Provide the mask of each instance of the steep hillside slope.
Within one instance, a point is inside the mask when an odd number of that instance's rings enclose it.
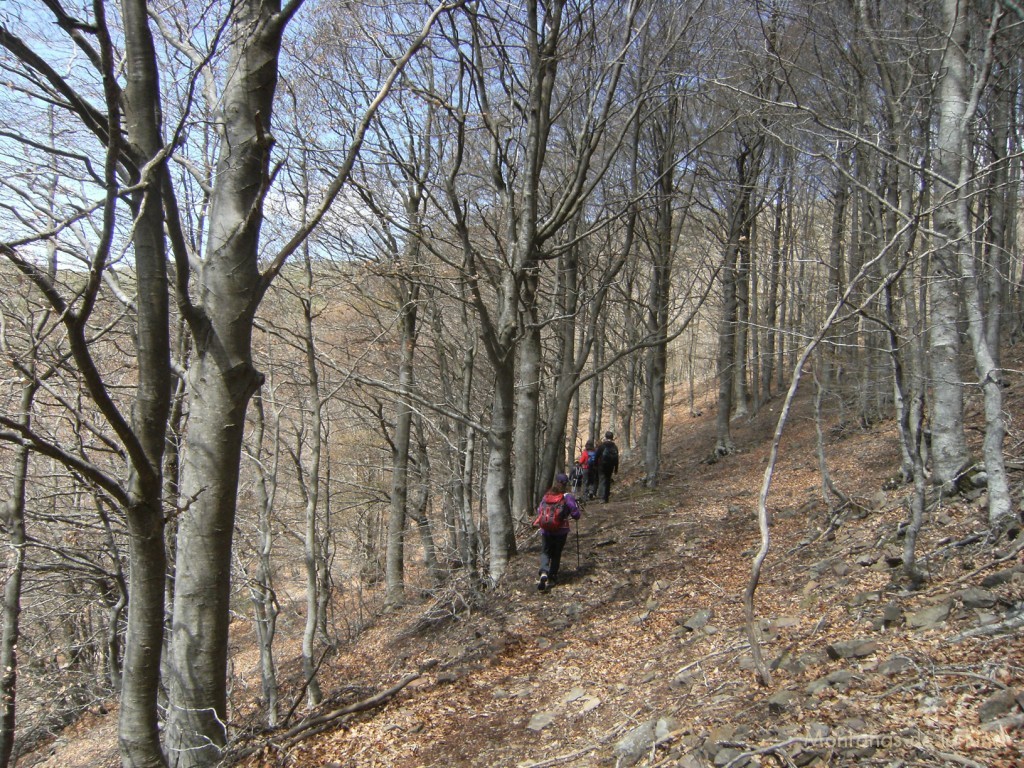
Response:
[[[806,412],[795,412],[771,494],[773,545],[755,603],[764,629],[764,655],[774,663],[772,687],[755,685],[740,604],[758,537],[754,509],[776,416],[769,408],[750,424],[738,425],[740,453],[710,466],[700,462],[713,444],[713,419],[680,417],[667,426],[668,476],[660,488],[646,491],[633,481],[639,470],[627,467],[609,505],[590,504],[566,552],[567,578],[547,595],[535,591],[537,538],[529,537],[507,580],[480,608],[447,617],[441,604],[416,606],[381,623],[331,665],[338,682],[362,686],[344,698],[355,701],[416,673],[420,675],[379,708],[336,723],[336,730],[296,744],[269,745],[250,765],[341,766],[497,766],[728,765],[783,764],[785,754],[797,765],[1022,765],[1017,738],[1024,692],[1024,640],[1018,630],[958,640],[960,634],[1006,620],[1024,605],[1024,572],[1014,542],[984,543],[984,497],[945,502],[932,509],[919,548],[933,577],[923,592],[901,592],[893,578],[908,488],[883,491],[898,462],[893,424],[866,431],[832,428],[827,451],[834,480],[857,504],[832,517],[822,500],[813,423]],[[437,622],[420,620],[432,609]]]
[[[932,508],[918,549],[932,577],[922,591],[907,593],[894,581],[909,488],[887,488],[898,460],[894,425],[886,423],[867,431],[831,424],[825,449],[834,481],[855,503],[832,514],[822,500],[814,424],[805,401],[793,413],[768,503],[773,514],[772,546],[755,600],[774,679],[768,688],[756,685],[743,623],[741,598],[759,539],[754,511],[777,415],[771,405],[750,423],[735,425],[739,453],[711,465],[702,462],[714,443],[713,414],[691,419],[682,406],[666,429],[666,477],[659,489],[644,489],[628,453],[610,504],[590,503],[564,554],[562,583],[545,594],[534,588],[539,541],[528,533],[505,583],[471,608],[456,587],[377,619],[353,644],[324,662],[325,690],[333,695],[313,720],[294,714],[290,733],[251,733],[243,766],[351,767],[707,765],[888,766],[1019,766],[1024,680],[1024,639],[1020,632],[1024,571],[1016,541],[986,543],[984,496],[943,501]],[[234,668],[251,683],[233,694],[240,722],[254,708],[258,677],[250,654],[239,653]],[[44,765],[71,766],[87,739],[69,735]],[[1018,414],[1024,386],[1014,374],[1008,408]],[[1015,426],[1007,448],[1011,457],[1022,453]],[[109,750],[102,760],[93,755],[83,765],[100,765],[115,758]],[[1011,476],[1019,500],[1022,477],[1017,469]]]

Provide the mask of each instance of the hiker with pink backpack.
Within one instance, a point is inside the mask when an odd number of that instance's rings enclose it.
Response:
[[[538,590],[544,591],[555,583],[559,570],[562,552],[571,529],[569,519],[580,520],[580,508],[574,496],[566,490],[568,478],[564,473],[558,473],[553,484],[545,494],[538,507],[534,526],[540,528],[542,547],[540,558],[539,580],[537,586]]]

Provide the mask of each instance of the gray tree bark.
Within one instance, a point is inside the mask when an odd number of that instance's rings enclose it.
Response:
[[[196,344],[188,373],[191,402],[181,481],[182,496],[191,503],[179,520],[172,634],[166,744],[169,762],[177,768],[195,768],[217,764],[227,741],[226,683],[230,597],[230,567],[241,447],[248,401],[263,381],[251,362],[251,336],[254,315],[265,286],[258,269],[258,244],[271,141],[270,128],[281,36],[288,18],[275,1],[241,0],[231,21],[231,51],[218,126],[222,140],[211,201],[207,259],[199,276],[197,306],[186,307]],[[179,283],[179,296],[187,295],[187,288]]]
[[[22,585],[25,565],[26,531],[25,517],[26,485],[30,453],[27,442],[15,448],[11,469],[10,496],[0,509],[0,518],[7,530],[7,544],[12,552],[10,558],[6,561],[2,609],[3,625],[0,631],[0,768],[6,768],[10,765],[15,739],[17,700],[18,656],[17,652],[20,635],[20,624]],[[31,408],[37,384],[31,380],[21,387],[20,412],[15,418],[28,430],[31,426]]]
[[[538,493],[538,448],[541,442],[538,434],[540,422],[541,377],[543,370],[541,342],[541,327],[537,302],[538,274],[534,271],[523,278],[522,285],[522,332],[518,345],[517,385],[516,389],[515,426],[513,437],[516,460],[512,485],[514,517],[519,524],[529,524]]]
[[[736,170],[735,192],[729,206],[723,257],[722,283],[723,301],[719,326],[718,365],[718,412],[716,418],[716,455],[723,456],[731,453],[736,449],[731,436],[730,421],[734,406],[734,368],[736,364],[737,302],[738,261],[740,249],[749,246],[751,226],[751,208],[755,182],[760,169],[763,138],[758,138],[749,143],[741,137],[735,160]]]
[[[958,191],[962,164],[967,160],[962,155],[966,127],[963,123],[965,105],[962,101],[963,62],[954,49],[967,42],[967,23],[956,0],[942,0],[943,19],[951,37],[943,59],[943,71],[950,67],[961,68],[960,74],[947,72],[940,80],[939,124],[935,155],[936,177],[934,227],[939,236],[932,261],[931,298],[930,355],[932,395],[930,416],[932,471],[933,481],[947,490],[951,489],[969,462],[963,420],[963,387],[959,364],[960,343],[959,332],[961,279],[958,247],[966,232],[961,230],[956,201],[964,192]]]
[[[253,411],[254,426],[252,440],[252,450],[256,472],[255,490],[258,518],[257,524],[256,569],[249,591],[255,615],[255,629],[260,656],[261,688],[268,727],[275,728],[278,724],[278,687],[274,654],[274,642],[280,608],[274,585],[274,571],[272,558],[273,542],[273,530],[271,518],[277,489],[277,476],[280,448],[279,421],[275,417],[275,423],[272,454],[265,455],[263,448],[266,425],[264,398],[256,394]]]
[[[431,499],[430,464],[427,442],[423,434],[422,419],[416,419],[416,431],[418,436],[416,440],[415,483],[410,489],[412,498],[408,514],[415,524],[422,545],[424,562],[431,586],[437,588],[443,585],[445,580],[445,571],[438,557],[438,550],[428,511]]]
[[[409,397],[413,386],[418,307],[417,302],[418,288],[414,285],[401,288],[399,315],[399,362],[397,388],[396,415],[393,451],[391,496],[389,513],[385,572],[386,578],[386,602],[391,606],[401,606],[405,599],[404,564],[409,478],[410,446],[413,411]]]
[[[975,264],[967,190],[971,180],[970,129],[991,64],[992,46],[1003,13],[1002,9],[993,12],[983,54],[983,62],[973,83],[968,82],[967,41],[969,23],[961,3],[956,0],[944,0],[943,12],[952,43],[945,49],[943,75],[940,81],[940,111],[939,134],[940,171],[949,173],[942,177],[950,197],[949,203],[940,208],[937,227],[948,240],[942,247],[954,249],[962,278],[962,294],[975,366],[984,396],[985,430],[983,454],[987,479],[989,526],[996,532],[1008,526],[1014,516],[1004,461],[1003,446],[1006,431],[1002,403],[1002,372],[997,363],[986,328],[980,285]],[[1001,308],[997,305],[988,308],[997,314]]]
[[[323,417],[324,399],[321,393],[313,320],[314,284],[313,268],[308,248],[303,246],[303,264],[305,275],[304,293],[300,297],[302,316],[302,339],[305,359],[306,377],[305,385],[307,393],[310,422],[308,431],[309,457],[306,462],[298,461],[297,469],[305,502],[304,519],[303,557],[306,574],[306,612],[302,643],[302,667],[308,705],[312,707],[319,705],[323,697],[317,678],[314,646],[318,629],[326,619],[320,614],[328,586],[322,578],[322,563],[325,558],[324,532],[320,523],[321,508],[320,497],[323,444]]]
[[[655,242],[646,321],[648,337],[652,339],[646,353],[644,403],[644,429],[645,441],[643,453],[645,472],[644,483],[649,487],[656,487],[659,478],[665,407],[672,264],[682,224],[682,214],[677,213],[680,207],[676,186],[676,174],[678,95],[670,93],[664,114],[656,117],[652,125],[654,151],[657,162],[654,209]]]

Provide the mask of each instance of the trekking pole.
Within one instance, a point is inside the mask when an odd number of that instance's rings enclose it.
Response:
[[[577,560],[577,574],[580,569],[580,554],[579,531],[579,521],[577,518],[576,523],[576,538]]]

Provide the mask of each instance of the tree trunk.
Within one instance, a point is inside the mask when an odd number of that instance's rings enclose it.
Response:
[[[644,404],[644,448],[645,486],[656,487],[660,469],[662,439],[665,412],[669,322],[671,290],[671,269],[675,245],[673,211],[678,202],[674,196],[674,175],[672,169],[675,158],[674,126],[668,126],[664,133],[664,145],[660,149],[659,195],[657,204],[656,235],[657,239],[655,256],[652,271],[647,320],[647,330],[651,343],[647,350]],[[670,110],[669,121],[674,116]]]
[[[208,255],[198,282],[199,302],[192,329],[195,336],[194,358],[188,372],[191,407],[183,458],[182,496],[191,503],[179,520],[171,652],[170,704],[166,733],[168,758],[174,768],[198,768],[218,764],[227,740],[226,684],[230,601],[230,569],[241,447],[248,401],[263,382],[251,359],[251,336],[254,314],[265,286],[258,271],[258,241],[262,220],[261,195],[268,172],[272,105],[277,82],[277,60],[284,20],[276,15],[275,2],[241,0],[233,17],[228,78],[222,98],[222,140],[211,201]]]
[[[944,0],[943,7],[947,28],[951,29],[952,44],[945,49],[943,73],[940,83],[940,169],[949,174],[941,177],[950,188],[949,214],[943,211],[939,219],[939,230],[948,240],[939,251],[954,248],[962,280],[962,292],[967,321],[967,328],[974,355],[975,366],[984,396],[985,428],[983,451],[989,502],[989,524],[994,532],[1009,526],[1014,514],[1004,463],[1003,447],[1005,432],[1002,398],[1002,372],[997,363],[987,335],[980,288],[970,236],[971,226],[967,192],[971,174],[969,126],[977,106],[977,96],[968,97],[968,64],[965,54],[968,33],[965,11],[957,0]],[[988,44],[991,45],[1001,12],[993,18]],[[1001,306],[989,307],[990,313],[999,313]],[[988,71],[982,71],[977,77],[984,78]]]
[[[960,342],[958,324],[960,313],[959,295],[961,288],[958,242],[968,233],[960,230],[956,201],[964,192],[957,191],[960,175],[965,127],[962,123],[965,105],[957,100],[963,97],[958,80],[962,80],[963,73],[948,73],[947,68],[965,66],[955,48],[966,41],[967,25],[957,0],[943,0],[944,19],[952,37],[943,59],[944,76],[940,80],[939,126],[935,157],[936,209],[932,220],[939,237],[934,254],[931,287],[930,355],[932,391],[930,426],[933,481],[945,490],[950,490],[969,461],[963,422],[963,387],[959,367]]]
[[[780,392],[786,389],[787,383],[786,378],[787,340],[794,329],[793,323],[791,276],[792,249],[787,248],[780,266],[780,277],[779,281],[781,290],[779,312],[779,324],[781,331],[777,337],[776,388]]]
[[[836,174],[833,197],[828,256],[828,274],[825,298],[826,307],[831,307],[845,291],[843,244],[845,236],[847,206],[849,198],[849,188],[847,178],[848,172],[844,166]],[[824,361],[822,372],[823,385],[827,391],[835,384],[839,384],[841,373],[839,362],[844,356],[841,352],[841,342],[840,329],[829,334],[830,347]],[[845,165],[847,161],[846,152],[839,154],[839,161]]]
[[[273,459],[268,470],[263,454],[263,438],[265,430],[265,418],[263,398],[257,393],[254,405],[253,453],[257,458],[255,463],[257,479],[255,486],[258,516],[258,543],[256,549],[256,571],[249,591],[255,614],[255,629],[260,656],[261,688],[268,727],[273,728],[278,725],[278,688],[273,650],[279,606],[273,581],[272,553],[273,543],[273,530],[271,519],[277,484],[276,480],[280,440],[277,427],[275,433]]]
[[[787,153],[787,166],[778,184],[774,209],[771,257],[765,326],[766,330],[764,360],[761,369],[760,400],[763,404],[772,398],[772,383],[775,367],[775,356],[776,338],[779,333],[779,298],[781,263],[783,258],[782,247],[786,219],[786,212],[790,211],[791,207],[784,207],[783,201],[787,191],[787,183],[789,176],[789,153]]]
[[[507,569],[511,557],[515,554],[516,546],[510,503],[509,481],[510,475],[514,403],[514,369],[511,364],[495,370],[495,380],[489,436],[489,454],[485,487],[490,554],[489,563],[489,579],[493,586],[498,583]]]
[[[589,390],[589,414],[587,438],[595,441],[595,445],[600,441],[601,427],[603,419],[604,381],[602,370],[604,361],[605,338],[603,325],[598,325],[597,334],[594,338],[591,386]]]
[[[726,239],[723,256],[722,283],[723,301],[719,330],[718,368],[717,372],[719,387],[715,453],[721,457],[735,451],[730,429],[730,421],[735,403],[735,367],[737,363],[738,293],[740,250],[749,248],[751,225],[751,199],[760,164],[760,153],[764,139],[758,139],[751,145],[741,138],[741,144],[736,157],[736,190],[728,212]]]
[[[750,280],[749,303],[750,321],[748,321],[748,339],[750,367],[748,394],[753,415],[757,414],[761,405],[759,384],[761,377],[761,352],[760,347],[763,324],[761,320],[758,262],[757,258],[750,258]]]
[[[21,597],[25,560],[26,534],[25,517],[26,481],[29,463],[29,446],[23,443],[15,449],[12,464],[12,479],[9,498],[0,509],[2,520],[8,532],[7,541],[12,555],[5,565],[5,578],[3,590],[3,625],[0,631],[0,768],[9,767],[15,739],[18,663],[17,651],[20,634]],[[35,381],[22,386],[18,421],[27,428],[31,425],[31,406],[36,387]]]
[[[747,381],[748,335],[750,320],[750,287],[751,255],[750,224],[744,227],[737,250],[735,277],[736,317],[734,328],[732,378],[733,393],[732,398],[732,417],[743,421],[750,416]]]
[[[716,424],[716,440],[715,453],[720,456],[731,454],[736,449],[731,436],[730,423],[734,392],[732,366],[734,361],[734,351],[736,316],[736,263],[738,244],[731,237],[726,243],[723,256],[722,283],[722,310],[719,323],[717,367],[718,389]]]
[[[473,496],[472,492],[476,442],[476,433],[472,426],[460,424],[460,454],[463,463],[458,469],[456,500],[461,521],[462,535],[460,546],[460,555],[463,566],[470,573],[476,576],[481,549],[480,535],[473,513]],[[460,407],[462,413],[471,413],[471,408],[476,349],[474,344],[468,343],[464,350],[461,374],[462,384]]]
[[[639,357],[635,355],[629,355],[625,361],[626,371],[625,375],[622,407],[620,411],[621,446],[628,450],[633,446],[633,417],[636,406],[638,384],[642,366]],[[633,294],[633,280],[628,280],[626,288],[627,304],[625,309],[626,319],[625,337],[631,340],[637,337],[640,322],[638,309]]]
[[[167,729],[168,759],[174,767],[185,768],[216,765],[226,742],[226,687],[232,538],[235,514],[240,452],[247,403],[260,381],[248,358],[226,369],[219,358],[229,361],[228,350],[198,350],[189,374],[192,399],[183,465],[183,497],[196,500],[179,518],[171,652],[170,708]]]
[[[304,248],[305,294],[301,298],[303,318],[303,339],[306,369],[306,387],[310,410],[309,443],[309,459],[305,467],[300,460],[297,469],[305,498],[303,556],[306,575],[306,613],[302,644],[302,666],[308,706],[315,707],[322,701],[322,693],[316,675],[315,651],[314,646],[318,628],[322,625],[321,606],[327,585],[321,579],[321,562],[324,558],[323,547],[323,533],[319,524],[320,504],[321,469],[323,446],[323,399],[320,391],[313,323],[313,281],[312,266],[308,250]]]
[[[430,503],[430,464],[426,441],[422,438],[422,423],[417,418],[417,431],[420,436],[417,441],[417,459],[415,467],[415,475],[416,479],[415,490],[409,513],[417,528],[423,549],[424,561],[431,585],[435,588],[442,586],[445,580],[445,573],[438,559],[436,543],[428,514]]]
[[[393,451],[392,480],[386,555],[386,603],[391,606],[401,606],[405,599],[404,568],[404,551],[409,473],[409,455],[413,410],[409,399],[413,384],[418,309],[415,293],[411,293],[402,299],[402,305],[399,309],[399,338],[400,354],[397,385],[396,420]]]
[[[542,373],[541,346],[541,327],[538,321],[536,301],[537,275],[532,273],[523,280],[522,303],[523,333],[518,345],[518,368],[516,396],[514,442],[515,450],[515,470],[513,478],[513,515],[516,520],[524,524],[528,523],[536,500],[538,468],[537,455],[539,440],[538,433],[540,421],[540,380]]]
[[[131,582],[118,731],[123,765],[127,768],[147,768],[165,765],[159,742],[157,707],[161,650],[163,646],[166,563],[162,473],[171,390],[169,324],[169,288],[167,276],[162,187],[167,170],[162,162],[156,162],[142,181],[143,189],[134,193],[130,204],[135,219],[133,242],[137,281],[137,321],[136,344],[138,381],[131,423],[145,457],[134,459],[129,480],[129,502],[127,512]],[[126,58],[125,117],[130,153],[139,169],[153,163],[164,147],[160,117],[160,94],[155,50],[149,28],[147,3],[143,0],[127,0],[122,3]]]
[[[999,366],[1001,357],[1001,332],[1004,327],[1003,316],[1007,309],[1007,290],[1012,244],[1010,240],[1011,218],[1016,210],[1014,195],[1015,184],[1010,184],[1011,146],[1016,142],[1009,137],[1016,131],[1012,122],[1010,101],[1016,93],[1016,89],[1007,85],[1007,73],[1004,69],[999,74],[993,94],[992,137],[992,167],[987,190],[990,215],[984,262],[988,265],[985,275],[986,312],[985,319],[985,332],[988,346],[991,351],[994,363]]]

